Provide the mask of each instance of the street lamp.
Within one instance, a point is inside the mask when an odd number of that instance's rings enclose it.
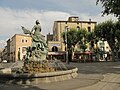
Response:
[[[66,49],[66,63],[69,64],[68,55],[68,49],[67,42],[67,38],[68,26],[66,26],[65,29],[65,37],[66,47],[65,45]]]
[[[105,38],[104,40],[105,36],[105,31],[101,30],[102,39],[101,37],[102,43],[102,57],[105,58],[104,54],[105,56],[105,42],[104,44]]]

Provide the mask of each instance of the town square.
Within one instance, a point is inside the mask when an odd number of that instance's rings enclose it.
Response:
[[[120,6],[119,8],[120,0],[91,0],[93,1],[87,0],[76,0],[74,1],[70,0],[62,1],[53,0],[49,1],[37,0],[34,1],[30,0],[12,0],[7,2],[7,0],[1,0],[0,7],[0,29],[0,90],[60,90],[64,89],[65,90],[119,90],[120,88],[120,26]]]

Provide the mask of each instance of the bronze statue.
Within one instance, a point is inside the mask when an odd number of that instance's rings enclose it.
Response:
[[[44,37],[41,33],[41,26],[38,24],[40,24],[38,20],[36,20],[36,26],[35,24],[31,31],[26,29],[26,28],[22,26],[22,31],[23,29],[24,34],[28,34],[31,35],[32,39],[32,46],[27,48],[27,58],[29,58],[29,60],[34,60],[32,59],[37,60],[45,60],[46,59],[46,55],[48,51],[47,49],[47,45]]]

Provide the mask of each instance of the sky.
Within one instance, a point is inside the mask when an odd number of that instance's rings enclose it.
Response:
[[[111,15],[102,17],[102,10],[104,10],[100,4],[98,5],[96,5],[96,0],[0,0],[0,48],[2,48],[6,45],[6,41],[14,35],[17,34],[23,34],[21,27],[22,26],[23,26],[28,29],[31,30],[34,25],[36,20],[39,20],[40,23],[42,28],[42,34],[46,36],[46,34],[54,32],[53,31],[53,27],[54,21],[63,20],[68,20],[68,17],[71,16],[78,16],[80,21],[85,20],[83,21],[87,21],[90,19],[97,22],[98,23],[103,22],[106,20],[113,19],[111,20],[116,20],[116,18],[115,17]]]

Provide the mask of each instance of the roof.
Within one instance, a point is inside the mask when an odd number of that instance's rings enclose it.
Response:
[[[48,52],[48,55],[64,55],[66,53],[64,52]]]
[[[89,22],[94,23],[98,23],[94,21],[54,21],[57,22],[64,22],[77,23],[91,23]]]
[[[16,34],[14,35],[6,41],[8,42],[9,41],[17,35],[20,36],[31,37],[30,35],[20,34]]]

